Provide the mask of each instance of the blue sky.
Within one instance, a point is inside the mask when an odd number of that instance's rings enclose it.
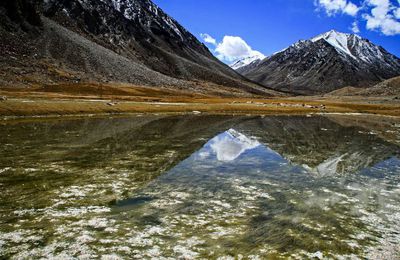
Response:
[[[251,51],[258,51],[268,56],[284,48],[301,39],[307,39],[332,29],[348,33],[359,30],[358,34],[385,48],[390,52],[400,57],[400,0],[257,0],[154,0],[155,3],[201,40],[201,34],[208,34],[216,41],[206,45],[218,56],[227,63],[232,62],[236,57],[222,54],[224,46],[220,46],[219,52],[215,51],[221,43],[226,43],[233,47],[244,43],[251,47]],[[224,36],[238,36],[244,42],[239,42],[237,38],[231,38],[224,41]],[[236,40],[233,44],[227,40]]]

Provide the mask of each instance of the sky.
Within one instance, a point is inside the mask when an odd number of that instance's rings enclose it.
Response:
[[[247,56],[268,56],[285,48],[301,39],[308,39],[333,29],[345,33],[355,33],[383,47],[400,58],[400,0],[251,0],[153,0],[155,3],[187,29],[206,45],[217,57],[228,64]]]

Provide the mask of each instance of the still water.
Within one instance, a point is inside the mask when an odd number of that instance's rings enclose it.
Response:
[[[400,121],[384,118],[373,119],[347,116],[280,117],[188,116],[142,116],[61,120],[39,120],[27,122],[3,121],[0,125],[0,258],[25,259],[40,258],[63,259],[307,259],[400,259]]]

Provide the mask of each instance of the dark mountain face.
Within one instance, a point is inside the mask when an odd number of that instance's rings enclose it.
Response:
[[[44,5],[45,15],[56,20],[63,22],[73,29],[79,29],[96,37],[98,42],[102,43],[103,45],[110,46],[119,51],[128,53],[132,47],[140,47],[151,48],[154,52],[156,47],[158,47],[165,51],[176,53],[185,58],[195,61],[194,56],[199,54],[211,59],[215,59],[209,50],[202,44],[191,34],[173,19],[166,14],[159,8],[150,1],[146,0],[133,1],[123,0],[104,1],[98,0],[71,1],[55,0],[49,0]]]
[[[310,40],[300,41],[286,49],[267,58],[261,61],[257,61],[245,67],[243,67],[238,71],[250,79],[276,89],[305,94],[315,94],[326,93],[346,86],[365,87],[371,86],[385,79],[400,75],[400,59],[389,53],[381,47],[373,44],[367,40],[355,35],[345,34],[332,31],[316,37]]]
[[[267,95],[275,92],[250,82],[245,78],[215,58],[206,47],[176,21],[165,13],[149,0],[47,0],[43,2],[30,2],[33,0],[19,0],[20,5],[33,7],[34,12],[43,14],[42,21],[41,33],[30,37],[18,34],[6,35],[3,45],[7,50],[12,49],[10,56],[15,57],[24,52],[21,58],[22,63],[7,66],[9,71],[2,71],[5,76],[20,70],[24,63],[30,65],[22,70],[28,72],[30,79],[48,71],[62,70],[62,75],[71,75],[72,80],[79,79],[85,79],[93,81],[122,82],[143,85],[170,87],[200,92],[208,88],[207,92],[244,93]],[[19,78],[14,75],[7,79],[0,79],[0,83],[7,84],[14,78]],[[20,10],[13,4],[8,4],[6,10]],[[47,75],[38,80],[34,83],[40,83],[52,77]],[[12,45],[20,41],[20,50],[16,50]],[[1,62],[8,63],[13,58],[5,57]],[[43,68],[44,63],[52,68]],[[32,49],[28,54],[24,51],[28,49]],[[8,11],[7,16],[14,17]],[[40,24],[39,20],[31,24]],[[52,82],[60,79],[56,78]]]
[[[24,30],[28,30],[35,26],[41,25],[41,21],[40,16],[38,11],[40,3],[40,0],[2,0],[0,3],[0,24],[5,27],[8,27],[8,29],[15,29],[15,25],[20,26]]]

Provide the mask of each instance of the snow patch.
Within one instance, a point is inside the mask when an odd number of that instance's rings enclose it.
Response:
[[[233,69],[236,70],[243,67],[247,66],[253,63],[254,62],[260,61],[266,58],[266,56],[260,53],[257,53],[257,55],[254,55],[242,58],[234,62],[229,66]]]
[[[349,37],[352,35],[348,34],[342,33],[332,30],[328,32],[320,35],[311,39],[311,41],[315,42],[320,40],[323,39],[331,45],[337,50],[346,54],[354,58],[355,59],[357,59],[352,53],[349,48],[348,43]]]

